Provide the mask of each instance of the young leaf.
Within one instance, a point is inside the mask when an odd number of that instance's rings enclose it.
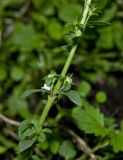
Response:
[[[19,151],[22,152],[29,148],[33,145],[34,141],[32,140],[21,140],[19,143]]]
[[[34,128],[29,128],[25,130],[21,136],[21,139],[26,139],[26,137],[32,137],[35,133],[35,132]]]
[[[18,132],[19,138],[22,139],[23,138],[23,134],[26,129],[30,127],[31,123],[31,121],[29,120],[25,120],[23,121],[22,121],[19,127]]]
[[[82,104],[81,98],[78,92],[73,90],[71,90],[63,94],[65,95],[74,103],[79,106],[83,105]]]
[[[90,26],[106,26],[111,24],[109,22],[101,21],[91,21],[87,24]]]
[[[35,116],[33,120],[32,121],[33,126],[34,124],[35,131],[37,135],[41,132],[42,128],[40,124],[40,122],[38,118],[36,117]]]
[[[95,108],[91,106],[86,106],[85,108],[81,108],[75,107],[73,110],[72,116],[74,120],[78,127],[79,128],[82,130],[83,130],[87,133],[92,134],[94,134],[98,136],[98,135],[102,135],[102,137],[105,133],[104,122],[104,117],[102,113],[100,112],[98,108]]]
[[[32,94],[33,93],[40,92],[44,91],[43,92],[45,91],[42,89],[32,89],[25,91],[21,96],[21,98],[24,98]]]
[[[44,133],[42,131],[38,137],[38,141],[40,142],[44,142],[46,139],[46,137]]]
[[[75,157],[76,155],[76,150],[74,148],[73,143],[72,145],[71,141],[67,140],[63,142],[59,150],[59,154],[63,157],[66,159],[64,160],[67,160]]]
[[[43,131],[45,133],[51,133],[52,131],[48,128],[44,128]]]

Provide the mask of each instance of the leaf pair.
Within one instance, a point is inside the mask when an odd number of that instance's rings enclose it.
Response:
[[[44,142],[46,140],[46,136],[45,133],[51,133],[51,130],[47,128],[42,129],[42,127],[40,125],[40,121],[36,118],[32,119],[34,120],[25,120],[20,124],[18,132],[19,138],[20,139],[19,146],[19,151],[22,152],[31,147],[35,144],[33,143],[37,143]]]

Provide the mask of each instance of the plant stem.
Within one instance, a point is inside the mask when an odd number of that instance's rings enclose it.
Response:
[[[56,96],[55,96],[59,91],[60,88],[62,84],[61,78],[60,80],[59,78],[54,88],[53,92],[53,96],[49,95],[48,98],[48,100],[40,117],[40,123],[42,127],[48,114],[50,109],[52,106],[56,98]],[[69,68],[71,63],[76,51],[78,45],[77,41],[76,44],[74,44],[69,54],[65,64],[61,73],[61,77],[65,77]],[[81,25],[83,25],[83,29],[85,29],[88,18],[89,8],[90,5],[92,0],[85,0],[84,9],[82,18],[80,22]],[[75,36],[79,34],[81,37],[82,33],[78,28],[76,35]]]

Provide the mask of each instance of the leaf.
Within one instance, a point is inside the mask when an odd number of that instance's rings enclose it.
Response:
[[[50,143],[50,149],[53,154],[57,154],[58,151],[60,146],[60,141],[58,140],[52,140]]]
[[[56,20],[52,20],[49,24],[47,28],[47,30],[48,32],[51,37],[52,38],[56,40],[60,40],[62,37],[62,27],[60,23],[58,23],[60,22]]]
[[[38,141],[40,142],[44,142],[46,139],[46,137],[44,133],[42,131],[38,137]]]
[[[78,92],[73,90],[71,90],[63,94],[65,95],[74,103],[79,106],[83,105],[82,104],[82,101],[80,96]]]
[[[115,46],[116,44],[117,48],[121,50],[122,52],[123,48],[123,34],[122,23],[118,21],[116,22],[114,22],[113,25],[113,31]]]
[[[30,127],[31,123],[31,121],[29,120],[24,120],[24,122],[23,120],[19,126],[18,133],[20,140],[21,138],[21,137],[26,129]]]
[[[43,141],[45,142],[41,142],[37,145],[42,149],[40,150],[47,150],[49,147],[49,142],[47,141]]]
[[[14,66],[13,68],[12,66],[11,73],[10,72],[12,80],[16,81],[20,81],[24,76],[24,72],[20,67]]]
[[[91,90],[91,85],[86,81],[82,81],[78,87],[78,90],[80,94],[82,97],[86,97],[89,93]]]
[[[35,128],[41,128],[40,122],[39,118],[35,117],[34,118],[32,121],[32,125],[33,124]]]
[[[35,131],[34,128],[29,128],[25,130],[21,136],[21,139],[26,139],[28,137],[33,137],[31,136],[35,135]]]
[[[107,96],[105,92],[103,91],[99,91],[96,95],[96,101],[101,104],[106,102],[107,100]]]
[[[117,11],[118,7],[116,4],[117,3],[113,3],[110,5],[111,6],[106,9],[105,10],[100,18],[101,21],[111,21],[114,17]]]
[[[67,160],[75,157],[76,155],[76,150],[74,148],[73,143],[72,145],[71,141],[67,140],[63,142],[59,150],[59,154]]]
[[[34,141],[32,140],[21,140],[19,143],[19,151],[22,152],[29,148],[33,145]]]
[[[17,22],[15,25],[15,27],[10,39],[10,44],[14,45],[18,48],[16,49],[20,49],[22,51],[26,51],[24,52],[30,51],[39,47],[40,45],[41,40],[40,36],[36,31],[33,25],[31,24],[25,24],[21,22]]]
[[[101,21],[91,21],[87,24],[90,26],[106,26],[111,24],[109,22]]]
[[[5,154],[7,150],[7,147],[6,147],[2,145],[0,145],[0,155],[3,154]]]
[[[66,22],[72,22],[72,23],[76,21],[76,18],[81,16],[82,12],[82,6],[78,4],[74,3],[76,4],[73,3],[72,4],[68,4],[63,7],[60,8],[59,15],[60,19]]]
[[[83,130],[87,133],[91,134],[95,134],[97,136],[102,135],[102,137],[105,133],[104,124],[104,117],[102,113],[100,112],[98,108],[95,108],[91,106],[85,106],[84,108],[80,108],[76,107],[73,109],[72,116],[79,129]]]
[[[51,132],[53,131],[48,128],[44,128],[43,131],[45,133],[53,133]]]
[[[39,92],[43,92],[41,91],[45,92],[44,91],[43,89],[32,89],[25,91],[21,96],[21,98],[24,98],[34,93]]]
[[[7,105],[9,106],[10,112],[13,116],[14,115],[19,114],[22,118],[27,119],[33,118],[32,117],[32,115],[29,110],[28,106],[29,106],[26,100],[22,99],[20,99],[19,95],[13,94],[15,95],[11,95],[7,101]]]
[[[40,158],[35,155],[33,155],[32,158],[34,160],[42,160]]]
[[[40,8],[43,1],[44,0],[36,0],[32,1],[33,4],[36,9],[39,9]]]
[[[114,134],[111,135],[111,139],[110,142],[113,147],[114,152],[116,153],[121,151],[122,153],[123,151],[123,131],[115,131]]]
[[[98,10],[103,10],[106,5],[108,2],[108,0],[102,0],[104,1],[97,0],[93,0],[94,3]]]
[[[5,67],[1,67],[0,70],[0,82],[4,81],[7,77],[7,71]]]
[[[98,47],[104,49],[109,49],[113,48],[114,43],[113,38],[113,33],[112,26],[108,26],[104,27],[99,30],[100,34],[100,36],[97,42]]]

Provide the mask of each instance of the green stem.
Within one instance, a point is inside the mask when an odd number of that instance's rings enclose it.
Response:
[[[53,96],[49,95],[51,96],[48,96],[48,100],[40,117],[40,122],[41,126],[43,125],[48,114],[50,109],[52,106],[56,98],[56,96],[55,96],[59,91],[60,88],[62,84],[62,81],[59,79],[56,84],[53,91]],[[65,77],[70,66],[72,60],[75,54],[78,44],[76,43],[72,48],[67,59],[65,64],[61,73],[61,77]],[[84,28],[85,29],[88,17],[89,7],[91,3],[91,0],[85,0],[85,2],[83,14],[82,18],[80,22],[80,24],[82,24]],[[82,33],[79,29],[75,36],[78,35],[79,32],[81,36],[82,34]]]

